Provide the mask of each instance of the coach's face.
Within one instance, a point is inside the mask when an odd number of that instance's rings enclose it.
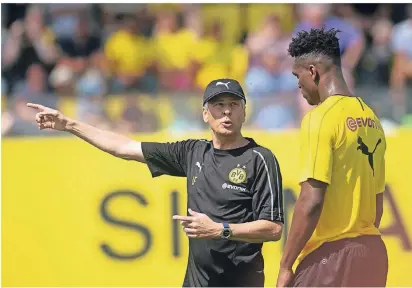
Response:
[[[318,89],[319,76],[317,68],[314,65],[296,61],[293,66],[292,70],[292,74],[297,77],[298,81],[298,86],[302,95],[307,101],[311,105],[316,105],[320,103],[320,99]]]
[[[207,107],[203,107],[203,116],[204,122],[209,124],[212,130],[217,134],[229,136],[240,132],[242,125],[245,120],[245,106],[243,101],[239,98],[235,96],[228,94],[223,94],[213,98],[207,103]]]

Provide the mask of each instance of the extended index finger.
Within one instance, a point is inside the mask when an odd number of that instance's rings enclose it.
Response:
[[[45,107],[39,104],[29,103],[27,103],[27,106],[35,109],[41,110],[45,110]]]
[[[184,216],[178,215],[174,215],[173,218],[173,220],[189,221],[194,221],[194,217],[190,216]]]

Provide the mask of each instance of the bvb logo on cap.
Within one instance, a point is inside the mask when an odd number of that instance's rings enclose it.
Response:
[[[246,167],[240,168],[240,166],[239,164],[236,168],[232,169],[229,173],[229,179],[232,183],[237,184],[243,183],[246,179],[247,175],[245,169]]]

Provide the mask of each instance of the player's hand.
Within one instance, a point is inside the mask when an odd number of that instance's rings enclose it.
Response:
[[[292,269],[282,268],[280,268],[278,276],[277,283],[276,287],[289,287],[291,286],[294,279],[294,273]]]
[[[68,120],[63,114],[58,111],[38,104],[28,103],[27,102],[27,106],[36,109],[38,113],[36,115],[35,119],[40,130],[47,129],[52,129],[61,131],[65,131],[67,126]]]
[[[221,224],[215,222],[209,218],[206,214],[200,213],[194,211],[189,208],[188,211],[191,216],[187,216],[175,215],[173,217],[174,220],[180,220],[183,227],[184,232],[186,233],[188,237],[192,238],[201,239],[215,239],[220,238],[220,235],[222,228]]]

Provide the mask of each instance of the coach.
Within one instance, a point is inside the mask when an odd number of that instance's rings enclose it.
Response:
[[[230,79],[219,79],[211,82],[206,89],[203,100],[203,120],[210,125],[213,140],[188,140],[171,143],[137,142],[126,137],[110,132],[101,130],[63,115],[58,111],[36,104],[29,103],[28,106],[37,109],[36,121],[40,129],[53,129],[70,132],[98,148],[117,157],[146,163],[153,177],[164,175],[187,177],[188,209],[188,216],[174,215],[173,219],[181,221],[182,227],[189,238],[189,257],[183,286],[264,286],[264,263],[262,253],[263,242],[280,240],[284,218],[283,213],[282,180],[278,162],[270,150],[257,144],[253,139],[243,137],[241,131],[245,118],[245,109],[246,99],[242,88],[237,81]]]

